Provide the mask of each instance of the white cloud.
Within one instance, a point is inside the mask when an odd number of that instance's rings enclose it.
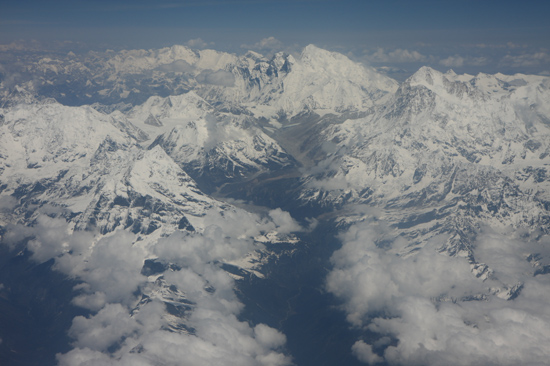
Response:
[[[382,62],[397,63],[418,62],[422,62],[427,60],[428,58],[417,51],[413,50],[400,49],[396,49],[388,51],[383,48],[378,48],[374,53],[366,55],[366,59],[370,62]]]
[[[63,255],[57,258],[54,268],[83,280],[89,287],[90,292],[101,292],[106,302],[112,302],[121,303],[128,306],[134,301],[135,297],[134,293],[146,279],[140,273],[146,253],[142,247],[133,244],[134,235],[125,231],[120,231],[112,235],[101,239],[90,248],[88,240],[86,247],[80,242]]]
[[[524,48],[528,47],[527,45],[523,45],[511,42],[507,42],[506,45],[506,47],[511,49]]]
[[[518,55],[512,55],[510,54],[503,57],[499,63],[499,67],[529,67],[545,65],[550,64],[550,55],[547,51],[540,51],[531,53],[527,53]]]
[[[206,42],[200,38],[195,38],[197,39],[192,39],[187,42],[186,45],[187,46],[191,48],[202,49],[210,46],[214,46],[214,44],[213,42],[209,43]]]
[[[194,71],[194,67],[190,65],[190,64],[183,60],[177,60],[173,62],[168,64],[164,64],[158,67],[159,70],[166,72],[173,72],[190,73]]]
[[[549,241],[526,242],[513,239],[513,233],[498,233],[486,229],[478,238],[475,255],[478,260],[488,262],[496,277],[485,281],[475,278],[466,259],[438,254],[437,249],[445,238],[436,239],[414,254],[404,256],[400,254],[408,243],[398,241],[382,249],[375,245],[375,240],[383,232],[379,223],[361,223],[353,226],[342,236],[343,246],[332,257],[334,268],[327,277],[327,289],[343,300],[348,319],[354,326],[380,334],[380,341],[370,344],[358,339],[351,351],[364,363],[374,364],[383,361],[392,365],[422,364],[427,365],[518,365],[543,365],[550,357],[550,351],[547,346],[550,341],[550,310],[547,305],[550,298],[550,283],[544,275],[533,277],[534,268],[526,260],[527,253],[539,253],[547,262],[550,257]],[[512,300],[501,298],[505,290],[522,283],[524,287],[518,297]],[[470,300],[476,295],[485,295],[485,301]]]
[[[440,64],[441,64],[447,67],[460,67],[464,66],[465,60],[463,57],[456,55],[458,56],[450,56],[446,59],[440,60]]]
[[[26,236],[33,236],[33,239],[29,241],[28,248],[33,252],[32,259],[39,262],[43,262],[51,258],[59,257],[71,250],[77,250],[79,253],[87,247],[92,240],[92,234],[87,232],[79,232],[73,235],[66,223],[64,219],[52,218],[41,214],[36,220],[36,225],[32,228],[26,228],[12,231],[19,232]]]
[[[127,311],[115,305],[108,308],[110,314],[102,314],[103,310],[91,319],[79,319],[73,325],[72,334],[77,337],[77,347],[66,354],[57,356],[61,365],[80,365],[84,359],[92,365],[140,365],[181,364],[183,359],[188,365],[215,365],[219,364],[239,366],[246,365],[282,366],[290,364],[290,358],[277,351],[285,337],[278,332],[266,326],[251,328],[248,323],[239,321],[234,314],[224,314],[218,311],[199,308],[193,312],[189,323],[194,329],[194,334],[176,333],[160,329],[162,320],[158,317],[160,310],[154,308],[162,305],[156,303],[148,303],[135,317],[129,317]],[[105,352],[105,346],[118,343],[120,348],[112,354]]]
[[[352,353],[356,356],[359,361],[369,364],[374,364],[378,363],[383,362],[383,358],[374,353],[372,349],[372,346],[362,341],[357,341],[352,347]]]
[[[281,333],[274,329],[267,326],[263,324],[259,324],[254,328],[254,332],[256,340],[266,347],[275,348],[283,346],[286,342],[286,337]]]
[[[83,347],[99,351],[106,351],[112,345],[120,341],[123,337],[127,337],[138,330],[140,326],[135,319],[131,317],[126,308],[119,304],[108,304],[95,315],[90,318],[79,316],[74,319],[70,330],[69,335],[76,339],[75,345],[79,347]]]
[[[340,297],[348,300],[345,305],[349,320],[352,324],[360,326],[369,315],[377,312],[395,310],[392,306],[396,298],[403,296],[413,296],[420,294],[428,298],[446,295],[458,297],[461,289],[451,290],[452,284],[458,279],[471,288],[476,284],[471,278],[469,265],[465,259],[458,260],[438,253],[434,250],[435,242],[421,250],[419,254],[413,257],[403,258],[395,255],[400,247],[406,246],[406,242],[395,242],[392,253],[388,253],[383,249],[377,248],[374,242],[377,234],[369,227],[353,226],[344,237],[344,246],[333,254],[332,261],[335,267],[327,278],[327,286],[328,290]]]
[[[484,49],[488,48],[489,49],[513,49],[526,48],[529,46],[525,44],[518,44],[511,42],[506,42],[508,43],[489,44],[485,43],[481,43],[473,45],[473,47]]]
[[[276,37],[270,36],[272,37],[264,38],[256,43],[251,45],[243,44],[242,43],[241,48],[245,49],[260,50],[258,51],[276,52],[282,50],[283,46],[283,43],[275,38]]]
[[[440,64],[447,67],[462,67],[466,65],[475,66],[480,66],[485,65],[490,61],[485,57],[463,57],[459,55],[453,55],[455,56],[450,56],[446,58],[439,61]]]
[[[236,296],[234,280],[216,263],[241,258],[258,247],[253,238],[263,233],[276,230],[283,234],[302,228],[283,210],[273,210],[263,217],[234,208],[221,214],[213,210],[204,217],[204,233],[190,233],[176,232],[155,242],[136,241],[135,235],[121,230],[102,237],[86,233],[73,232],[65,220],[39,216],[33,228],[14,226],[19,234],[10,236],[12,240],[34,237],[28,244],[34,260],[41,262],[55,257],[54,268],[82,282],[74,288],[78,294],[73,300],[73,304],[84,307],[94,312],[90,317],[74,317],[69,333],[74,340],[74,349],[57,357],[60,365],[141,365],[178,364],[183,360],[193,365],[251,365],[279,366],[291,364],[291,359],[281,351],[287,339],[282,333],[264,324],[253,324],[237,319],[244,306]],[[175,267],[163,272],[161,284],[142,275],[141,270],[146,258],[154,258],[162,263],[172,263]],[[169,313],[163,295],[167,291],[177,291],[189,308],[179,318]],[[169,330],[176,324],[184,324],[188,331],[173,332]],[[141,294],[147,295],[150,300],[140,303]]]
[[[98,291],[96,292],[88,293],[79,295],[72,300],[73,304],[80,307],[93,311],[99,311],[104,307],[107,302],[106,293]],[[89,286],[80,286],[76,288],[89,288]]]
[[[279,233],[284,234],[289,234],[289,233],[302,230],[299,224],[293,219],[289,213],[278,208],[273,210],[269,211],[269,216],[275,226],[275,230]]]

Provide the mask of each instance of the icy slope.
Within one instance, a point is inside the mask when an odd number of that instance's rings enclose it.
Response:
[[[0,196],[9,209],[0,211],[2,218],[1,225],[19,224],[32,227],[42,215],[67,219],[70,230],[84,230],[106,235],[123,229],[133,234],[135,240],[151,243],[176,231],[201,232],[209,225],[212,215],[243,215],[253,220],[261,220],[240,209],[207,196],[181,167],[195,165],[202,170],[214,169],[216,163],[225,159],[242,162],[241,169],[260,170],[277,165],[278,154],[284,155],[279,165],[288,164],[288,158],[275,142],[258,130],[246,129],[236,121],[212,122],[202,99],[193,93],[162,100],[153,98],[150,104],[138,107],[129,116],[139,122],[141,116],[153,114],[165,124],[151,128],[171,128],[169,136],[176,136],[179,130],[185,132],[179,135],[183,142],[169,151],[173,156],[182,158],[178,163],[158,143],[151,146],[151,138],[119,111],[108,115],[89,107],[66,107],[52,100],[34,101],[1,109],[0,142]],[[275,241],[279,240],[272,224],[277,219],[265,221],[255,236],[269,234]],[[218,168],[224,177],[235,171]],[[203,161],[210,157],[213,168]],[[157,104],[168,107],[163,110]],[[200,115],[196,123],[191,121]]]
[[[428,68],[423,68],[401,85],[391,100],[366,117],[331,125],[322,131],[320,140],[316,146],[303,146],[313,152],[325,151],[325,156],[304,179],[303,201],[329,206],[350,203],[366,203],[386,211],[383,216],[398,227],[417,244],[423,245],[428,238],[443,232],[452,234],[444,249],[453,254],[460,253],[473,258],[471,243],[481,225],[522,227],[532,230],[547,230],[550,183],[548,172],[550,144],[549,117],[545,100],[550,100],[550,82],[548,78],[522,75],[510,76],[497,75],[459,76],[452,73],[443,74]]]
[[[366,188],[373,189],[372,199],[383,198],[387,200],[411,192],[424,190],[434,180],[450,173],[454,167],[462,166],[501,173],[516,180],[515,175],[525,171],[544,169],[550,150],[548,137],[550,132],[547,107],[543,101],[550,97],[550,81],[543,77],[507,77],[508,81],[521,80],[525,85],[512,87],[495,76],[481,75],[460,82],[454,74],[443,74],[431,69],[423,68],[402,85],[390,102],[378,108],[368,117],[331,125],[322,132],[322,141],[327,157],[320,165],[327,167],[327,171],[320,174],[315,184],[338,186],[338,180],[342,180],[344,187],[354,194]],[[476,85],[489,82],[500,83],[500,87],[487,89]],[[517,184],[527,184],[529,177],[522,177]],[[531,175],[531,182],[536,183],[537,178]],[[316,148],[309,146],[312,151]]]
[[[54,211],[64,212],[78,228],[96,228],[103,233],[110,232],[120,226],[132,226],[135,232],[153,231],[164,223],[169,227],[168,232],[174,231],[180,222],[187,222],[186,215],[193,217],[203,216],[208,209],[215,206],[221,209],[222,205],[209,198],[199,191],[192,179],[173,162],[162,149],[157,148],[147,151],[141,149],[135,136],[145,138],[145,134],[121,115],[119,119],[104,115],[89,107],[66,107],[54,102],[38,103],[21,105],[3,111],[4,119],[1,136],[3,153],[1,176],[3,195],[13,195],[20,200],[19,210],[29,210],[26,214],[31,221],[43,205]]]
[[[276,141],[267,135],[247,115],[235,115],[219,111],[193,92],[167,98],[151,97],[145,104],[132,108],[127,114],[128,118],[151,135],[158,135],[151,146],[161,146],[174,161],[191,174],[202,181],[205,187],[212,188],[228,178],[240,178],[249,177],[253,174],[272,171],[292,166],[296,163],[279,145]]]
[[[246,106],[248,111],[259,117],[284,121],[305,112],[315,112],[320,114],[364,110],[372,106],[397,89],[397,82],[384,76],[365,66],[354,62],[341,54],[327,51],[310,44],[302,52],[299,58],[281,53],[275,55],[269,60],[259,56],[252,62],[241,56],[240,63],[229,69],[235,76],[235,86],[227,88],[214,87],[205,96],[208,100],[217,101]]]
[[[2,244],[37,263],[53,262],[53,269],[79,282],[73,290],[72,304],[90,310],[89,317],[74,317],[69,333],[74,341],[72,351],[57,355],[60,364],[74,365],[86,361],[102,363],[135,362],[146,364],[151,358],[165,364],[183,354],[206,364],[218,362],[221,354],[230,355],[236,364],[288,365],[290,360],[281,349],[285,342],[285,336],[264,324],[253,325],[236,319],[243,307],[234,293],[234,279],[255,275],[262,276],[261,266],[273,253],[268,246],[287,241],[291,232],[301,228],[288,214],[278,209],[259,216],[213,199],[201,192],[193,180],[158,145],[147,150],[140,145],[148,137],[119,113],[106,115],[88,107],[66,107],[52,100],[18,105],[2,109],[0,191],[0,231]],[[178,346],[172,350],[159,352],[156,344],[161,340]],[[210,352],[198,352],[193,345]]]
[[[12,108],[8,108],[1,111],[3,117],[2,126],[2,173],[4,177],[11,176],[17,177],[18,181],[8,185],[25,184],[26,180],[57,176],[59,172],[70,169],[74,166],[74,162],[83,159],[89,160],[90,156],[104,139],[108,136],[118,143],[129,146],[147,138],[145,134],[125,119],[116,119],[102,114],[89,107],[82,107],[76,108],[63,106],[52,100],[47,100],[43,102],[34,102],[30,104],[20,104]]]
[[[550,114],[547,106],[550,99],[550,80],[545,77],[521,75],[458,75],[422,68],[401,86],[391,101],[364,118],[333,125],[325,129],[322,140],[326,158],[311,174],[303,198],[327,204],[362,203],[345,205],[332,216],[342,229],[342,247],[333,254],[331,261],[334,267],[327,277],[327,289],[341,299],[349,324],[366,330],[351,348],[351,352],[362,362],[402,365],[414,363],[430,365],[454,364],[543,364],[546,356],[548,313],[546,294],[548,290],[548,236],[550,232],[549,175]]]

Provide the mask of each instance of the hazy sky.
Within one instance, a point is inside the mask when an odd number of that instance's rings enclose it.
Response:
[[[458,0],[454,1],[436,0],[206,0],[155,1],[139,0],[100,0],[96,1],[74,0],[20,0],[16,1],[0,0],[0,43],[5,44],[20,40],[57,41],[76,41],[88,47],[105,48],[156,48],[178,44],[188,44],[197,48],[206,47],[239,53],[248,48],[263,52],[298,49],[310,43],[343,53],[376,66],[388,65],[395,68],[414,69],[426,63],[441,69],[450,68],[467,71],[544,73],[550,70],[550,0]]]

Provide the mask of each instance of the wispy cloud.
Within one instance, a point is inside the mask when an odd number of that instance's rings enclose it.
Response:
[[[118,3],[108,4],[99,4],[95,3],[91,4],[86,4],[86,7],[82,7],[82,10],[111,11],[132,11],[155,10],[171,10],[201,7],[212,7],[224,5],[242,6],[275,3],[280,2],[280,0],[207,0],[203,1],[199,0],[185,0],[181,1],[158,1],[153,3],[151,2],[137,2],[129,4],[122,4]],[[303,2],[313,0],[297,0]]]
[[[541,51],[530,53],[524,53],[515,55],[511,54],[504,56],[499,63],[500,66],[511,67],[529,67],[545,65],[550,65],[550,53],[546,51],[542,50]]]
[[[446,58],[439,61],[439,65],[440,64],[446,67],[453,67],[474,66],[482,66],[488,64],[490,60],[485,57],[472,57],[466,56],[466,57],[458,55],[453,55],[455,56],[450,56]]]
[[[223,70],[212,71],[208,70],[208,71],[205,70],[196,76],[196,80],[200,83],[212,85],[231,87],[235,84],[235,76],[231,72]]]
[[[187,42],[186,45],[187,46],[191,48],[195,48],[202,49],[207,47],[211,47],[215,45],[213,42],[211,42],[209,43],[200,38],[195,38],[197,39],[192,39]]]
[[[417,62],[421,62],[426,61],[428,57],[415,50],[400,49],[400,48],[392,50],[387,50],[383,48],[379,48],[373,53],[366,53],[366,59],[371,62],[383,62],[398,63]]]
[[[468,44],[463,47],[469,48],[492,49],[517,49],[528,48],[528,45],[524,44],[520,44],[512,42],[509,42],[505,43],[478,43],[473,45],[469,44]]]

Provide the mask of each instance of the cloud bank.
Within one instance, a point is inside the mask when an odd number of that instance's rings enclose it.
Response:
[[[74,318],[68,334],[74,339],[72,351],[56,355],[60,366],[89,365],[261,365],[270,366],[291,364],[291,359],[284,352],[286,337],[278,331],[264,324],[251,324],[238,318],[243,308],[234,291],[235,283],[232,277],[220,267],[220,262],[241,258],[261,245],[253,240],[255,236],[275,230],[282,235],[301,228],[287,213],[281,210],[272,210],[264,218],[241,210],[233,209],[222,212],[210,211],[204,219],[204,229],[200,232],[177,232],[153,242],[137,241],[134,234],[121,230],[106,236],[93,235],[92,233],[74,232],[64,219],[39,216],[33,228],[13,227],[6,237],[12,244],[25,237],[31,238],[27,247],[33,252],[32,258],[39,262],[55,258],[54,268],[82,282],[75,287],[74,304],[92,310],[92,316]],[[153,264],[146,270],[146,261]]]
[[[359,223],[351,227],[342,237],[343,247],[334,253],[332,260],[334,267],[327,277],[326,288],[341,299],[349,322],[355,327],[378,334],[378,340],[358,339],[351,351],[361,361],[367,364],[387,363],[394,365],[544,365],[550,357],[550,310],[547,305],[550,300],[550,282],[545,275],[535,275],[534,263],[527,261],[528,253],[538,253],[538,260],[547,261],[550,242],[547,237],[535,242],[516,239],[509,233],[502,234],[486,228],[478,238],[476,252],[477,259],[488,264],[495,274],[485,281],[475,277],[466,258],[452,257],[438,253],[437,249],[446,238],[436,238],[414,254],[402,255],[407,244],[404,240],[380,247],[375,244],[383,229],[378,223]],[[506,300],[504,289],[514,286],[520,289],[518,295]]]

